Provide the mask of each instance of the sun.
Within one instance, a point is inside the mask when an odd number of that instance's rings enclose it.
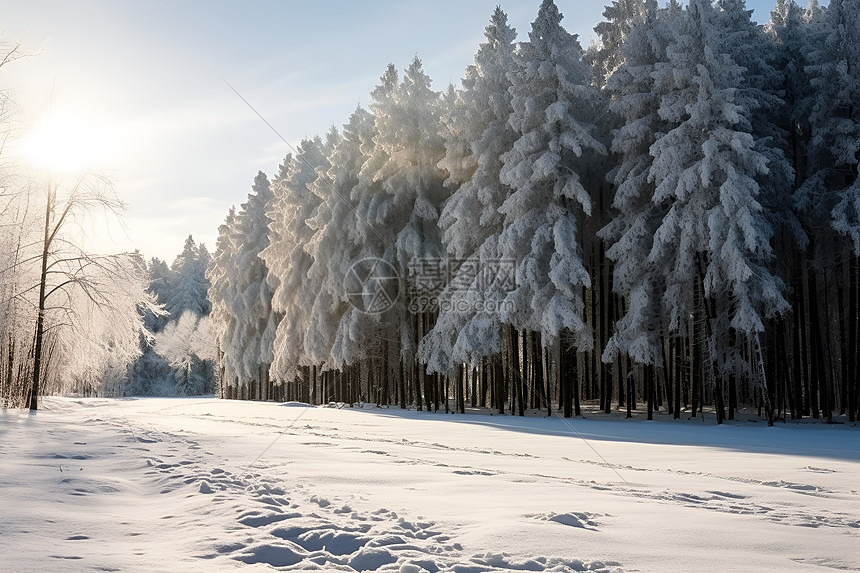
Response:
[[[93,122],[79,115],[50,113],[43,118],[30,130],[24,135],[21,147],[21,154],[32,167],[57,175],[63,175],[101,169],[108,158],[113,147],[112,137],[108,130],[100,127]]]

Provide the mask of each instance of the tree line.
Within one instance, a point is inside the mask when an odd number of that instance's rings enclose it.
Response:
[[[661,8],[655,0],[613,0],[595,30],[599,40],[586,49],[561,26],[562,16],[552,0],[543,0],[525,41],[520,41],[498,7],[459,86],[436,93],[417,56],[401,75],[389,64],[366,109],[358,107],[341,129],[300,142],[271,178],[259,172],[246,202],[227,214],[207,273],[223,398],[359,402],[464,412],[467,405],[523,415],[527,408],[578,416],[582,401],[595,401],[603,411],[663,410],[678,418],[712,410],[720,423],[743,409],[773,420],[842,415],[855,422],[860,403],[858,379],[858,257],[860,253],[860,114],[860,3],[843,0],[801,8],[792,0],[778,0],[767,25],[756,25],[743,0],[671,0]]]

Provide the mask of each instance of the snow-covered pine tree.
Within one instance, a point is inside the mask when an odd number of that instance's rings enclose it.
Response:
[[[295,156],[288,156],[273,183],[274,201],[269,210],[271,237],[267,247],[261,252],[261,257],[269,269],[269,286],[272,290],[272,310],[285,318],[278,323],[273,346],[273,373],[278,380],[288,381],[294,378],[300,365],[307,364],[304,355],[304,337],[308,329],[310,313],[316,294],[308,288],[304,288],[313,260],[307,249],[309,244],[316,231],[307,224],[321,203],[320,197],[312,192],[310,187],[319,176],[318,169],[325,170],[327,166],[324,144],[319,137],[301,141]]]
[[[364,312],[363,297],[356,297],[355,271],[368,270],[366,263],[386,256],[386,246],[391,239],[384,227],[378,228],[370,219],[377,203],[382,200],[381,181],[374,180],[374,174],[387,158],[385,154],[376,152],[376,117],[371,112],[358,108],[344,128],[344,138],[332,158],[331,177],[336,188],[348,198],[348,203],[340,202],[334,213],[332,225],[341,224],[340,241],[343,247],[334,253],[331,262],[331,288],[335,298],[347,303],[337,323],[330,355],[332,367],[353,372],[369,372],[371,359],[380,357],[382,346],[391,343],[396,358],[398,338],[396,328],[385,331],[386,325],[375,312]],[[373,94],[374,102],[388,101],[397,87],[397,72],[390,64]],[[367,399],[356,389],[362,385],[359,380],[353,380],[354,398]],[[385,311],[386,302],[378,310]]]
[[[850,0],[832,0],[821,17],[822,42],[811,56],[812,64],[808,69],[815,95],[810,115],[812,134],[810,146],[814,173],[809,184],[814,186],[811,192],[818,195],[833,194],[835,205],[832,209],[832,224],[834,229],[851,241],[855,258],[860,255],[860,180],[858,176],[858,163],[860,159],[860,73],[860,4]]]
[[[725,30],[720,27],[721,10],[705,0],[692,0],[685,12],[672,8],[664,12],[675,35],[666,47],[664,61],[656,63],[652,74],[654,95],[660,99],[657,112],[664,125],[648,151],[653,159],[646,180],[655,184],[651,205],[633,202],[622,216],[633,222],[654,206],[665,211],[654,234],[642,227],[640,240],[654,240],[647,258],[633,261],[621,273],[621,283],[640,287],[650,279],[656,288],[665,287],[660,304],[669,332],[684,333],[691,317],[700,315],[702,301],[710,330],[727,329],[709,333],[710,363],[716,366],[719,358],[731,369],[730,359],[716,356],[714,344],[730,345],[731,331],[752,339],[764,330],[764,318],[786,311],[782,282],[771,270],[773,228],[761,206],[761,179],[768,175],[768,157],[759,149],[751,118],[761,103],[737,86],[747,85],[746,69],[736,63],[723,45]],[[653,316],[644,321],[621,320],[616,341],[627,335],[627,344],[655,328]],[[715,376],[719,422],[724,415],[719,377]],[[616,261],[625,256],[625,248],[619,245],[612,254]],[[647,345],[639,358],[653,359],[656,351],[645,352]],[[629,313],[642,312],[631,299]],[[637,120],[634,108],[627,119],[629,125]],[[654,336],[646,336],[646,341],[655,341]],[[632,244],[636,238],[627,231]]]
[[[479,46],[474,63],[468,67],[454,103],[442,117],[446,156],[441,165],[449,175],[446,186],[454,191],[444,203],[439,222],[447,252],[457,259],[451,282],[440,298],[443,305],[433,329],[421,342],[421,357],[431,371],[447,373],[457,364],[478,365],[483,357],[501,352],[501,321],[497,308],[507,293],[498,289],[502,283],[487,281],[487,273],[501,272],[498,240],[503,221],[499,209],[511,190],[499,180],[502,155],[512,147],[517,135],[508,121],[512,112],[509,74],[515,70],[513,56],[516,31],[508,25],[507,16],[500,8],[496,8],[484,33],[486,40]]]
[[[267,176],[262,172],[258,172],[247,200],[235,217],[235,240],[233,260],[234,266],[227,271],[230,275],[230,289],[232,296],[227,302],[230,314],[236,319],[231,344],[220,349],[229,357],[227,361],[235,367],[233,374],[238,380],[238,386],[247,388],[252,396],[264,399],[268,397],[268,373],[273,353],[264,336],[272,319],[272,295],[268,281],[269,270],[259,254],[269,245],[269,210],[273,196]]]
[[[804,11],[804,20],[808,23],[812,23],[816,21],[820,16],[822,12],[822,9],[820,5],[819,0],[809,0],[809,1]]]
[[[307,365],[324,365],[328,360],[337,320],[333,320],[329,313],[336,304],[324,286],[328,285],[332,257],[336,257],[335,251],[337,240],[335,236],[335,229],[330,227],[333,214],[338,202],[343,200],[337,193],[329,176],[331,165],[329,158],[342,137],[333,126],[327,135],[322,151],[326,156],[325,161],[316,169],[318,176],[307,188],[318,198],[319,204],[309,218],[307,224],[313,234],[304,247],[312,262],[300,288],[308,293],[299,297],[309,301],[311,306],[308,313],[306,330],[302,349],[304,361]],[[342,227],[336,232],[343,233]]]
[[[771,20],[765,28],[767,33],[774,43],[776,69],[781,78],[780,92],[783,103],[782,114],[778,108],[760,116],[768,116],[782,124],[786,141],[786,156],[794,178],[790,186],[795,190],[799,188],[808,176],[807,150],[809,137],[809,119],[812,102],[812,91],[807,70],[810,64],[810,57],[813,52],[812,45],[815,27],[805,21],[803,9],[793,0],[779,0],[771,14]]]
[[[235,293],[233,274],[239,245],[238,240],[237,219],[235,208],[231,207],[223,223],[219,228],[215,252],[211,259],[207,272],[207,277],[211,284],[208,293],[212,306],[211,316],[212,322],[212,332],[216,342],[219,366],[220,396],[224,398],[235,398],[238,387],[238,366],[234,352],[226,352],[233,346],[236,333],[237,318],[232,311],[232,303]]]
[[[197,245],[197,273],[202,276],[207,289],[211,286],[211,284],[206,273],[210,265],[212,256],[204,242]],[[207,295],[204,300],[203,311],[203,316],[208,316],[211,312],[211,301],[209,300]]]
[[[759,199],[763,207],[763,212],[776,232],[782,229],[795,234],[795,239],[799,238],[799,228],[791,206],[791,196],[794,190],[794,170],[789,157],[789,134],[792,129],[786,120],[786,114],[791,112],[784,99],[787,93],[782,67],[785,61],[781,49],[766,32],[764,27],[755,23],[752,19],[753,11],[746,8],[746,0],[718,0],[715,5],[716,51],[730,56],[735,63],[744,69],[742,82],[737,87],[738,97],[748,101],[754,110],[750,115],[750,132],[755,141],[756,150],[763,155],[767,162],[767,175],[756,179],[761,188]]]
[[[190,234],[185,242],[182,252],[176,258],[171,266],[171,271],[173,278],[173,283],[170,295],[165,304],[165,309],[176,321],[185,311],[191,311],[199,315],[207,315],[210,310],[210,304],[207,296],[207,292],[210,285],[205,273],[208,260],[208,251],[206,261],[201,261],[199,249]]]
[[[172,288],[172,278],[169,267],[166,262],[154,256],[150,261],[148,268],[150,291],[156,296],[156,300],[161,304],[165,304],[170,297],[170,291]]]
[[[607,87],[614,101],[612,110],[621,120],[621,125],[613,134],[612,151],[621,161],[608,175],[616,190],[613,202],[615,217],[600,233],[611,245],[605,255],[614,262],[614,290],[627,299],[627,312],[616,325],[614,333],[603,352],[603,361],[612,362],[620,353],[629,355],[636,363],[648,365],[658,363],[661,314],[660,294],[665,288],[664,278],[656,262],[647,260],[660,222],[667,212],[667,205],[652,202],[656,184],[650,173],[653,162],[651,147],[666,127],[659,113],[661,86],[655,82],[655,71],[666,59],[665,50],[672,37],[671,23],[678,17],[679,8],[670,7],[658,18],[658,10],[652,6],[632,26],[622,47],[622,64],[608,80]]]
[[[376,258],[394,269],[405,280],[415,268],[416,261],[443,261],[444,254],[437,222],[440,206],[448,194],[443,185],[447,175],[437,166],[446,154],[440,132],[440,95],[430,89],[430,78],[424,73],[420,59],[416,57],[405,71],[402,81],[398,83],[396,70],[390,64],[372,95],[371,109],[375,119],[372,146],[366,145],[368,158],[362,166],[356,190],[358,235],[363,242],[362,256]],[[347,340],[357,341],[357,333],[364,330],[363,345],[375,360],[381,361],[383,370],[394,367],[399,357],[408,372],[417,377],[416,349],[419,336],[428,329],[432,316],[425,312],[408,315],[405,292],[396,303],[377,314],[360,313],[354,309],[345,314],[339,329],[337,349],[342,354]],[[387,372],[381,388],[383,392],[402,392],[403,388],[389,388]]]
[[[795,378],[807,385],[791,414],[819,416],[820,411],[829,419],[835,406],[832,400],[833,389],[838,383],[846,399],[838,405],[843,411],[849,403],[849,419],[856,419],[857,402],[855,397],[860,391],[860,385],[856,376],[858,328],[857,314],[858,284],[858,256],[860,252],[860,186],[857,176],[860,153],[860,121],[856,103],[860,94],[860,75],[857,64],[860,53],[860,7],[857,3],[836,0],[823,9],[813,5],[807,8],[808,64],[805,69],[810,88],[807,107],[810,139],[805,150],[807,176],[797,193],[795,207],[811,243],[798,257],[795,289],[805,299],[795,306],[795,312],[803,322],[797,328],[808,329],[807,343],[798,345],[804,364],[809,365],[809,375],[802,381],[799,365],[795,364]],[[827,316],[834,312],[840,319],[839,346],[834,343],[836,333],[821,334],[833,320]],[[825,355],[841,353],[839,381],[827,364]],[[840,296],[848,308],[832,307],[833,299]]]
[[[372,102],[371,107],[376,117],[375,151],[386,156],[385,162],[373,177],[380,182],[384,197],[377,212],[377,221],[383,220],[393,223],[393,260],[405,277],[411,263],[415,258],[440,259],[444,255],[437,227],[440,206],[447,196],[443,183],[446,178],[445,173],[438,165],[444,156],[444,145],[440,134],[439,105],[439,94],[430,89],[431,80],[424,72],[421,61],[416,57],[405,70],[402,81],[395,91],[393,100],[386,102]]]
[[[792,311],[784,320],[773,321],[768,329],[773,333],[772,343],[767,344],[771,356],[765,356],[770,368],[769,378],[778,380],[792,396],[799,396],[801,385],[816,385],[818,376],[811,378],[802,372],[813,357],[817,360],[818,352],[807,352],[808,345],[799,343],[803,333],[807,332],[808,315],[803,308],[812,308],[809,302],[810,286],[816,285],[815,273],[809,274],[808,259],[816,251],[832,251],[833,232],[829,227],[830,215],[826,208],[816,207],[805,183],[813,166],[809,161],[810,113],[814,98],[808,71],[815,44],[821,43],[816,38],[820,24],[808,21],[804,10],[793,0],[779,0],[771,13],[771,20],[765,27],[777,56],[775,66],[781,77],[780,96],[785,104],[758,114],[778,123],[784,132],[785,154],[791,177],[786,187],[793,193],[791,200],[786,200],[786,193],[775,189],[770,195],[771,203],[763,201],[763,208],[778,216],[774,241],[777,268],[788,284]],[[803,407],[792,399],[790,407],[792,417],[798,416]],[[815,240],[821,228],[826,231],[827,241]],[[811,4],[808,15],[818,13],[817,7]],[[771,181],[779,182],[778,176]]]
[[[382,224],[377,230],[376,207],[382,199],[381,184],[374,176],[387,159],[387,155],[376,148],[376,115],[358,108],[349,122],[353,127],[344,127],[344,140],[335,157],[342,153],[346,163],[340,164],[336,161],[332,164],[332,176],[337,189],[347,195],[350,204],[341,203],[333,218],[343,222],[343,250],[337,254],[332,266],[331,288],[337,289],[337,297],[348,303],[338,321],[330,354],[332,367],[343,370],[351,367],[361,369],[370,357],[379,354],[379,340],[383,334],[377,315],[364,313],[364,308],[357,308],[351,299],[353,284],[351,274],[364,264],[360,261],[384,258],[389,239]],[[372,100],[381,106],[392,101],[398,83],[398,75],[393,65],[389,64],[378,85],[371,94]],[[367,399],[356,390],[356,399]],[[383,114],[384,106],[377,110]],[[342,208],[348,206],[348,213]]]
[[[149,291],[154,295],[155,299],[159,304],[164,305],[170,299],[173,287],[174,277],[166,262],[154,256],[150,261],[147,269],[149,284]],[[150,313],[144,319],[147,329],[153,333],[157,333],[165,326],[169,319],[169,315],[167,313],[157,316]]]
[[[580,173],[606,153],[606,149],[590,131],[600,111],[598,107],[599,93],[591,84],[591,70],[585,65],[579,40],[561,27],[562,15],[552,0],[543,0],[528,39],[514,55],[519,68],[510,74],[513,112],[509,121],[519,136],[512,149],[504,154],[500,179],[513,190],[499,210],[506,217],[500,239],[500,252],[503,258],[516,260],[516,287],[507,297],[502,319],[516,328],[540,333],[543,345],[551,345],[565,328],[572,333],[575,346],[582,351],[590,349],[593,342],[583,316],[582,288],[590,286],[590,278],[582,262],[578,230],[580,217],[591,214],[592,204],[589,189],[585,188]]]
[[[359,172],[367,157],[362,150],[362,144],[373,138],[373,116],[359,106],[354,112],[337,140],[329,143],[328,169],[310,188],[323,200],[311,223],[317,230],[307,249],[314,260],[313,273],[319,277],[318,294],[311,309],[310,324],[305,340],[305,352],[310,362],[341,370],[356,359],[347,349],[334,350],[343,316],[350,311],[348,295],[344,291],[347,273],[360,258],[361,242],[357,235],[354,191],[358,183]]]
[[[613,0],[605,9],[603,13],[605,20],[597,24],[594,29],[599,38],[599,43],[595,49],[589,53],[589,59],[592,60],[596,79],[600,87],[605,87],[609,79],[625,60],[622,48],[632,27],[645,18],[646,14],[655,12],[657,8],[657,0]]]
[[[498,180],[502,165],[499,157],[513,146],[516,134],[508,121],[512,112],[509,74],[516,69],[513,57],[516,31],[508,25],[507,14],[497,7],[484,33],[486,41],[480,44],[473,64],[467,67],[461,90],[457,91],[455,103],[442,118],[446,155],[440,165],[449,175],[445,185],[454,192],[445,202],[439,221],[447,251],[459,259],[470,257],[487,237],[500,231],[502,218],[498,210],[510,190]]]

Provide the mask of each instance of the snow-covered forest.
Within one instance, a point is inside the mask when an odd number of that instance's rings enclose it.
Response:
[[[111,216],[122,207],[105,179],[89,175],[66,184],[33,178],[4,164],[0,192],[0,315],[0,402],[4,406],[37,408],[39,395],[66,393],[116,395],[125,392],[129,364],[138,358],[149,337],[144,325],[143,315],[162,312],[149,292],[142,257],[137,253],[111,254],[96,253],[83,248],[80,239],[82,230],[94,216]]]
[[[0,559],[1,571],[380,571],[424,573],[691,571],[859,571],[860,227],[860,0],[777,0],[768,19],[737,0],[573,0],[576,10],[607,4],[588,46],[570,31],[570,22],[553,0],[534,0],[526,15],[477,3],[224,3],[90,3],[7,9],[22,22],[66,40],[52,64],[48,110],[14,100],[20,79],[6,67],[31,54],[0,36]],[[421,23],[448,53],[429,62],[468,61],[474,43],[474,60],[457,84],[438,91],[418,54],[412,58],[416,16],[433,10],[447,28]],[[59,161],[100,141],[111,141],[104,169],[70,177]],[[43,142],[41,163],[19,151],[50,120],[79,119]],[[326,134],[299,139],[310,110],[341,116]],[[378,71],[349,70],[346,49],[384,68],[369,96],[344,86],[371,86]],[[378,37],[385,59],[358,42],[397,29]],[[251,185],[244,203],[218,196]]]
[[[141,356],[130,366],[123,395],[173,396],[195,396],[214,393],[215,387],[215,348],[209,315],[211,308],[208,298],[209,282],[205,275],[211,256],[205,244],[196,244],[192,236],[188,236],[181,252],[170,265],[156,257],[151,259],[147,266],[150,293],[161,307],[162,313],[145,312],[144,323],[148,336],[142,340]]]
[[[33,388],[38,388],[38,394],[71,393],[87,396],[157,395],[162,396],[211,394],[215,388],[215,347],[210,330],[207,269],[210,255],[203,244],[197,246],[190,235],[171,267],[156,257],[147,264],[141,253],[95,254],[82,248],[74,230],[91,216],[93,210],[120,208],[105,180],[87,175],[69,187],[46,183],[41,190],[38,182],[7,172],[7,192],[3,194],[0,230],[3,235],[0,280],[4,290],[3,306],[0,310],[0,400],[5,407],[38,406]],[[34,357],[41,356],[37,375]],[[37,347],[40,327],[42,340]]]
[[[212,329],[217,337],[220,395],[227,398],[362,402],[464,412],[466,404],[519,414],[533,408],[578,415],[582,400],[597,401],[603,410],[661,409],[686,418],[712,407],[719,423],[743,408],[773,419],[843,415],[854,422],[860,401],[857,371],[860,232],[860,111],[860,2],[840,0],[800,7],[792,0],[778,0],[767,25],[754,24],[743,0],[691,1],[613,0],[595,30],[600,40],[585,48],[565,29],[553,0],[543,0],[527,36],[520,38],[497,8],[461,84],[436,93],[418,56],[401,72],[392,64],[384,71],[366,109],[359,106],[341,129],[302,141],[270,177],[257,173],[247,201],[226,215],[209,268]]]
[[[40,396],[60,393],[93,396],[211,394],[215,388],[215,344],[210,331],[207,270],[210,258],[205,245],[197,245],[189,235],[182,251],[170,267],[155,257],[148,265],[140,251],[113,254],[96,251],[86,241],[87,234],[122,218],[125,206],[108,178],[91,172],[69,177],[4,158],[0,165],[0,406],[38,408]],[[11,121],[18,105],[9,89],[0,89],[0,125],[4,142],[17,137]],[[19,45],[0,43],[0,68],[28,55]]]
[[[860,98],[860,4],[844,0],[801,7],[792,0],[778,0],[766,24],[755,23],[743,0],[612,1],[595,29],[598,40],[585,47],[567,31],[555,3],[544,0],[525,37],[510,26],[502,7],[495,10],[460,84],[436,93],[418,56],[403,70],[389,64],[365,107],[358,106],[342,127],[300,142],[270,176],[257,173],[246,202],[228,212],[212,255],[190,237],[172,264],[136,252],[109,256],[81,247],[87,224],[123,210],[107,179],[89,175],[70,182],[41,178],[4,163],[0,210],[0,301],[0,396],[5,405],[37,407],[37,395],[71,392],[86,395],[196,395],[214,392],[224,398],[358,403],[463,412],[469,407],[523,415],[528,409],[577,416],[585,400],[605,411],[696,417],[707,409],[721,423],[743,409],[773,420],[806,417],[855,421],[860,408],[858,295],[860,291],[860,123],[854,103]],[[3,92],[4,125],[13,106]],[[21,56],[13,46],[0,66]]]

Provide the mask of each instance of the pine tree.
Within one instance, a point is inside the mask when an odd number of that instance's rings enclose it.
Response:
[[[219,228],[219,233],[216,242],[216,250],[210,262],[207,275],[211,285],[208,293],[212,306],[213,333],[218,349],[218,361],[220,365],[219,377],[221,384],[220,395],[224,398],[234,398],[233,392],[238,386],[238,372],[240,368],[236,361],[236,352],[229,351],[233,346],[236,333],[237,316],[232,312],[232,301],[236,294],[233,277],[239,245],[238,240],[237,219],[235,208],[231,207],[224,222]]]
[[[507,15],[497,7],[485,32],[486,41],[479,46],[474,64],[467,67],[462,89],[454,94],[455,102],[442,118],[446,155],[440,166],[449,174],[445,185],[454,192],[444,204],[439,223],[447,249],[454,257],[463,258],[471,256],[488,236],[500,232],[502,219],[498,209],[509,193],[508,188],[498,180],[502,165],[500,158],[513,144],[516,134],[508,121],[512,113],[509,74],[515,70],[513,56],[516,31],[507,24]]]
[[[616,189],[613,205],[617,215],[599,234],[612,244],[605,255],[615,263],[614,276],[614,289],[627,299],[628,311],[620,321],[604,352],[603,360],[610,363],[622,352],[641,364],[656,364],[659,360],[658,346],[662,319],[660,294],[665,288],[665,279],[657,262],[649,260],[657,228],[668,211],[667,206],[652,201],[657,186],[650,174],[653,162],[651,147],[668,128],[659,112],[661,96],[654,76],[666,58],[666,48],[672,37],[672,23],[681,17],[677,9],[670,7],[658,19],[658,11],[652,7],[630,31],[622,48],[624,62],[609,79],[608,88],[614,99],[613,112],[621,118],[622,124],[614,133],[612,150],[621,160],[608,176]]]
[[[372,150],[362,168],[357,189],[359,200],[357,206],[360,235],[366,242],[364,255],[375,257],[390,265],[404,279],[409,279],[416,261],[443,261],[444,253],[437,225],[440,207],[447,195],[444,185],[446,175],[438,166],[445,153],[440,131],[439,95],[430,89],[430,78],[424,73],[420,59],[416,57],[405,71],[402,81],[398,84],[396,70],[390,65],[374,91],[370,106],[375,118]],[[397,335],[388,337],[384,344],[400,348],[401,359],[408,364],[414,363],[418,328],[406,313],[406,293],[401,293],[402,298],[381,315],[360,318]],[[384,345],[376,351],[384,355],[387,351]]]
[[[169,268],[166,262],[154,256],[150,261],[148,268],[149,290],[155,297],[156,301],[161,305],[165,305],[168,300],[170,300],[174,286],[174,277]],[[158,332],[165,326],[169,319],[169,315],[166,312],[164,315],[158,316],[151,314],[144,317],[146,326],[148,330],[154,333]]]
[[[166,262],[154,256],[150,261],[148,268],[150,287],[151,292],[155,295],[158,302],[164,305],[170,297],[170,291],[172,288],[172,278],[169,267]]]
[[[498,210],[510,193],[509,187],[500,181],[501,156],[512,147],[517,135],[508,121],[512,112],[509,74],[515,70],[513,55],[516,31],[508,25],[507,15],[497,7],[485,31],[486,41],[479,46],[474,64],[468,67],[460,91],[447,97],[454,100],[443,117],[446,156],[441,164],[449,174],[446,186],[454,191],[443,206],[439,222],[447,252],[458,259],[451,269],[451,284],[439,296],[443,306],[433,330],[422,341],[420,353],[430,370],[445,373],[459,363],[479,364],[483,357],[501,352],[501,318],[498,308],[506,295],[498,246],[503,219]]]
[[[298,366],[304,363],[304,338],[308,328],[310,313],[316,293],[304,287],[311,267],[314,261],[307,249],[316,231],[308,224],[322,200],[310,188],[319,176],[318,169],[324,171],[327,167],[324,146],[319,137],[301,142],[296,155],[287,157],[272,185],[274,199],[269,212],[271,239],[260,255],[269,269],[269,286],[272,290],[272,311],[289,318],[278,322],[272,349],[272,367],[277,378],[284,380],[292,379]]]
[[[235,224],[236,236],[235,255],[235,267],[227,271],[231,274],[232,298],[229,302],[230,311],[235,320],[234,336],[231,345],[221,349],[232,357],[232,362],[238,369],[234,372],[241,387],[253,383],[262,384],[272,358],[272,350],[264,336],[272,319],[272,294],[268,281],[269,271],[260,254],[269,244],[269,218],[268,213],[273,197],[268,179],[263,172],[258,172],[247,200],[236,215]]]
[[[836,192],[835,205],[832,209],[833,228],[851,240],[855,257],[860,255],[860,183],[858,179],[858,163],[860,159],[860,112],[857,107],[860,100],[860,5],[852,1],[832,0],[822,16],[822,45],[812,56],[812,64],[809,68],[811,83],[816,92],[810,115],[812,134],[810,149],[814,164],[814,174],[809,184],[821,194],[821,190],[828,189]]]
[[[764,331],[764,318],[786,311],[782,281],[771,271],[773,228],[762,208],[760,180],[769,174],[768,155],[762,152],[751,119],[760,104],[751,91],[737,90],[736,86],[749,85],[748,70],[737,64],[724,48],[725,29],[721,29],[723,13],[705,0],[693,0],[684,12],[670,7],[663,16],[674,33],[649,75],[653,78],[651,105],[643,110],[634,97],[628,97],[628,127],[641,119],[653,125],[658,118],[663,124],[648,147],[652,162],[643,157],[641,143],[630,147],[627,160],[646,159],[635,168],[647,167],[647,176],[629,190],[619,188],[623,235],[608,254],[619,263],[616,278],[630,297],[628,315],[620,322],[614,346],[627,349],[637,340],[646,339],[636,352],[645,365],[656,362],[655,333],[658,317],[667,321],[668,332],[684,334],[691,317],[701,312],[697,301],[703,300],[711,350],[719,343],[720,355],[711,353],[707,360],[716,368],[720,359],[724,371],[714,373],[719,422],[723,413],[719,377],[736,368],[737,360],[731,357],[732,330],[758,343],[758,335]],[[652,241],[647,257],[639,261],[631,250],[639,240]],[[653,306],[654,301],[648,299],[648,288],[663,290],[659,313],[643,310]],[[634,199],[654,183],[653,194],[648,202]],[[660,101],[654,117],[652,96]],[[659,226],[651,233],[654,215],[659,219]],[[620,140],[619,146],[637,142]]]
[[[513,190],[500,209],[505,218],[500,244],[503,258],[517,260],[516,287],[506,298],[511,308],[504,310],[502,319],[516,328],[540,332],[543,345],[551,345],[565,328],[572,333],[577,347],[585,351],[593,345],[589,330],[583,319],[582,287],[590,287],[590,278],[582,262],[578,229],[581,216],[591,214],[592,204],[589,190],[584,187],[581,172],[607,151],[590,131],[598,114],[598,91],[591,86],[591,73],[582,58],[582,50],[576,38],[560,27],[562,16],[552,0],[544,0],[529,35],[530,41],[521,45],[515,56],[519,68],[510,74],[513,112],[509,122],[519,135],[511,150],[504,154],[500,179]]]
[[[310,362],[338,369],[351,362],[350,353],[342,354],[335,350],[339,327],[350,308],[348,295],[344,292],[347,274],[352,266],[360,259],[361,242],[357,235],[354,191],[358,183],[359,172],[367,157],[362,150],[362,143],[373,138],[373,116],[359,106],[351,116],[340,137],[329,142],[328,170],[318,178],[311,188],[323,201],[314,216],[312,226],[317,230],[308,250],[315,261],[312,270],[318,295],[313,301],[309,328],[305,337],[305,354]]]
[[[191,311],[199,315],[207,315],[210,309],[210,304],[207,297],[207,292],[210,285],[205,275],[206,269],[205,262],[200,260],[199,250],[192,236],[189,235],[185,242],[183,250],[177,257],[171,266],[173,278],[172,292],[165,304],[165,309],[176,321],[185,311]]]
[[[656,0],[613,0],[611,4],[607,5],[603,13],[605,20],[597,24],[594,29],[600,40],[599,46],[590,57],[593,62],[594,70],[598,83],[602,87],[606,86],[609,79],[625,60],[622,48],[632,27],[645,18],[647,14],[655,12],[657,7]]]

